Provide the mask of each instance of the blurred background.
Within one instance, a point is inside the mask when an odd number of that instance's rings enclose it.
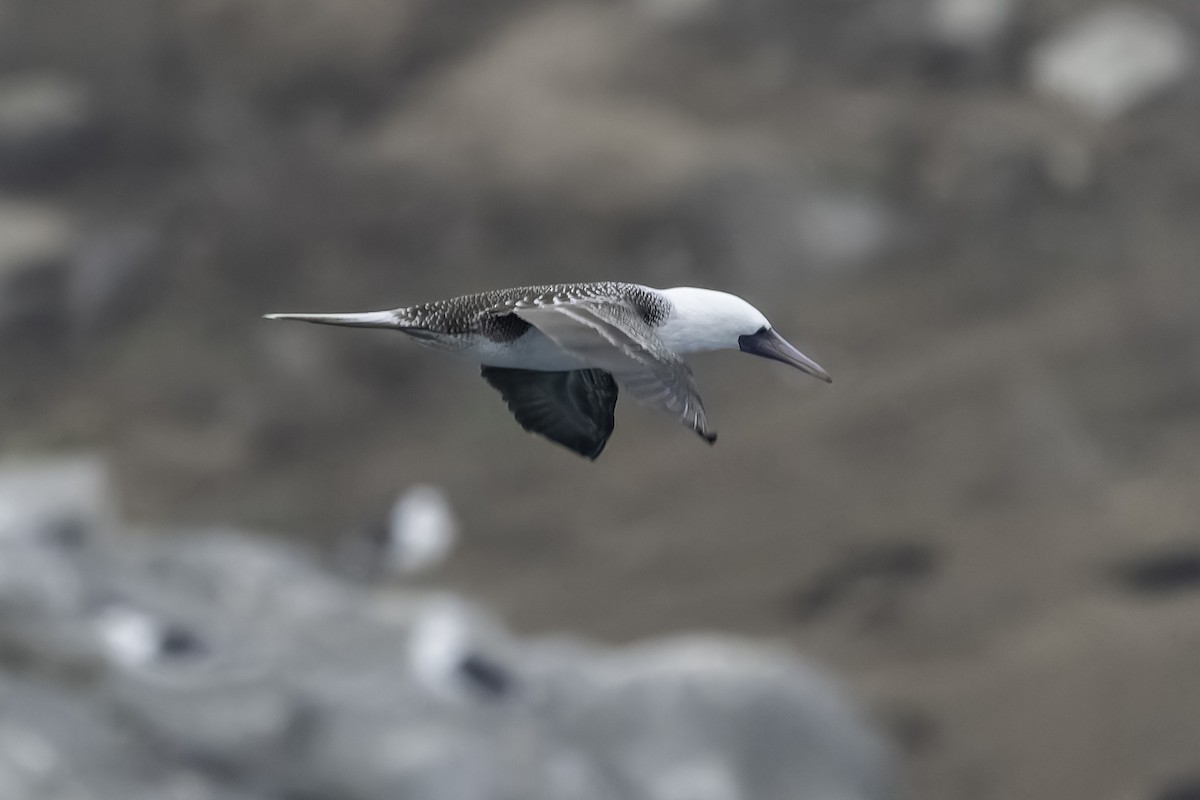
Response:
[[[0,533],[0,797],[483,798],[1021,798],[1186,800],[1200,795],[1200,9],[1194,0],[1113,3],[1106,0],[172,0],[0,0]],[[384,333],[264,323],[263,312],[373,310],[519,284],[604,279],[719,288],[745,296],[836,378],[830,387],[765,361],[713,353],[693,365],[720,442],[710,449],[680,426],[625,399],[607,452],[593,464],[521,431],[476,371]],[[432,700],[413,687],[448,663],[487,699]],[[388,555],[413,515],[433,526],[414,562]],[[694,672],[712,715],[676,709]],[[229,651],[252,666],[213,679],[202,665]],[[431,624],[434,655],[398,675]],[[647,749],[613,754],[622,737],[653,737]],[[495,700],[514,687],[536,687],[511,710]],[[809,669],[836,676],[859,713]],[[715,693],[744,657],[743,684]],[[538,788],[508,784],[515,763]],[[393,692],[403,721],[381,715]],[[484,777],[460,765],[493,759]],[[492,656],[461,642],[496,642]]]

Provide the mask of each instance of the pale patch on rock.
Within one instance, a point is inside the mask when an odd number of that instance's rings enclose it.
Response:
[[[640,57],[637,19],[620,8],[581,5],[552,7],[495,37],[494,42],[430,85],[421,98],[400,108],[375,131],[370,151],[390,163],[432,171],[466,182],[479,182],[537,196],[565,198],[588,207],[605,208],[625,203],[641,205],[663,200],[704,167],[729,154],[730,142],[720,133],[663,105],[610,91],[628,60]]]
[[[1178,22],[1164,13],[1141,6],[1124,4],[1106,7],[1077,22],[1038,46],[1031,55],[1029,66],[1031,83],[1039,94],[1062,100],[1100,120],[1116,119],[1183,78],[1195,58],[1195,47]]]

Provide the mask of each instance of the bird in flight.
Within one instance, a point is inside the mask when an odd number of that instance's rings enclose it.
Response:
[[[827,382],[833,382],[826,371],[776,333],[764,315],[743,299],[724,292],[692,287],[657,289],[624,282],[588,282],[509,288],[388,310],[359,313],[287,313],[266,315],[267,319],[398,330],[425,345],[480,363],[482,377],[498,391],[521,426],[592,460],[601,454],[612,432],[619,387],[644,404],[670,413],[711,444],[715,441],[690,369],[680,357],[693,352],[732,349],[780,361]]]

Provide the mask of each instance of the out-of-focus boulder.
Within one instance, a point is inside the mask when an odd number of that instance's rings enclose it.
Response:
[[[78,562],[113,525],[114,511],[108,476],[103,464],[94,458],[28,462],[14,459],[0,464],[0,647],[14,660],[32,662],[53,669],[97,663],[96,652],[81,612],[88,602],[88,585]]]
[[[869,264],[895,244],[901,231],[899,217],[884,200],[865,187],[841,187],[813,179],[751,171],[734,171],[700,180],[689,191],[684,202],[684,235],[702,271],[734,270],[748,285],[777,286],[818,273],[853,272]]]
[[[929,0],[929,26],[936,38],[948,46],[974,50],[994,47],[1010,33],[1017,17],[1017,0]]]
[[[69,459],[27,460],[14,458],[0,462],[0,542],[34,539],[63,541],[76,543],[102,532],[116,522],[116,510],[108,472],[103,462],[93,456]]]
[[[682,637],[605,652],[569,651],[565,658],[548,647],[548,665],[541,665],[537,645],[527,663],[540,679],[542,710],[560,738],[605,756],[628,783],[649,798],[709,798],[719,800],[742,798],[894,798],[887,756],[879,740],[837,687],[827,678],[784,652],[748,647],[733,640],[710,637]]]
[[[68,275],[63,302],[75,330],[81,333],[91,333],[127,322],[149,306],[151,300],[164,285],[161,261],[162,243],[155,231],[147,227],[130,225],[92,232],[83,238]]]
[[[228,83],[231,89],[279,98],[293,93],[299,96],[332,95],[339,89],[351,94],[386,77],[405,54],[405,37],[420,4],[411,0],[343,0],[333,3],[316,0],[261,0],[249,4],[232,0],[188,0],[180,5],[179,15],[198,62],[219,70],[212,76]]]
[[[52,322],[62,325],[66,311],[61,304],[65,282],[77,242],[74,226],[66,214],[54,208],[12,200],[0,199],[0,334],[11,334],[16,328]]]
[[[43,682],[0,676],[0,795],[8,800],[161,800],[176,798],[191,800],[247,800],[264,797],[207,777],[197,770],[182,768],[170,762],[169,743],[163,742],[163,749],[150,745],[107,708],[100,697]]]
[[[444,71],[425,91],[384,119],[371,138],[371,158],[403,168],[421,170],[458,183],[489,186],[508,192],[595,208],[634,207],[660,202],[712,161],[723,145],[721,136],[658,103],[620,97],[610,89],[629,59],[636,58],[639,45],[637,21],[618,7],[574,5],[549,7],[502,32],[460,64]]]
[[[0,200],[0,334],[12,339],[20,337],[33,347],[69,334],[85,335],[111,328],[136,318],[165,285],[158,261],[162,241],[152,229],[142,226],[99,228],[84,235],[65,212],[48,206],[14,200]]]
[[[454,546],[458,531],[458,524],[452,507],[444,492],[435,486],[418,485],[410,488],[397,499],[389,514],[386,556],[390,567],[400,572],[414,572],[429,568],[443,560]]]
[[[1102,8],[1079,20],[1038,45],[1029,59],[1029,79],[1037,93],[1063,101],[1100,120],[1114,119],[1126,113],[1183,78],[1196,58],[1196,44],[1179,23],[1164,12],[1141,5],[1119,4]]]
[[[938,84],[957,84],[995,82],[1012,78],[1021,19],[1017,0],[884,0],[867,5],[860,14],[845,22],[846,68],[885,83],[915,78]]]
[[[672,27],[684,27],[708,20],[717,12],[721,5],[721,0],[638,0],[638,8],[656,23]]]
[[[14,75],[0,80],[0,183],[39,184],[68,174],[83,165],[98,152],[100,128],[91,100],[83,86],[59,75],[38,73]]]

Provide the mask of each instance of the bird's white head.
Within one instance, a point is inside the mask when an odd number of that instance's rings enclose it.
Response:
[[[677,287],[660,291],[672,306],[671,314],[658,330],[659,336],[672,351],[679,353],[734,349],[783,362],[828,382],[832,379],[816,362],[806,356],[775,332],[767,318],[755,307],[741,298],[725,292],[692,287]]]

